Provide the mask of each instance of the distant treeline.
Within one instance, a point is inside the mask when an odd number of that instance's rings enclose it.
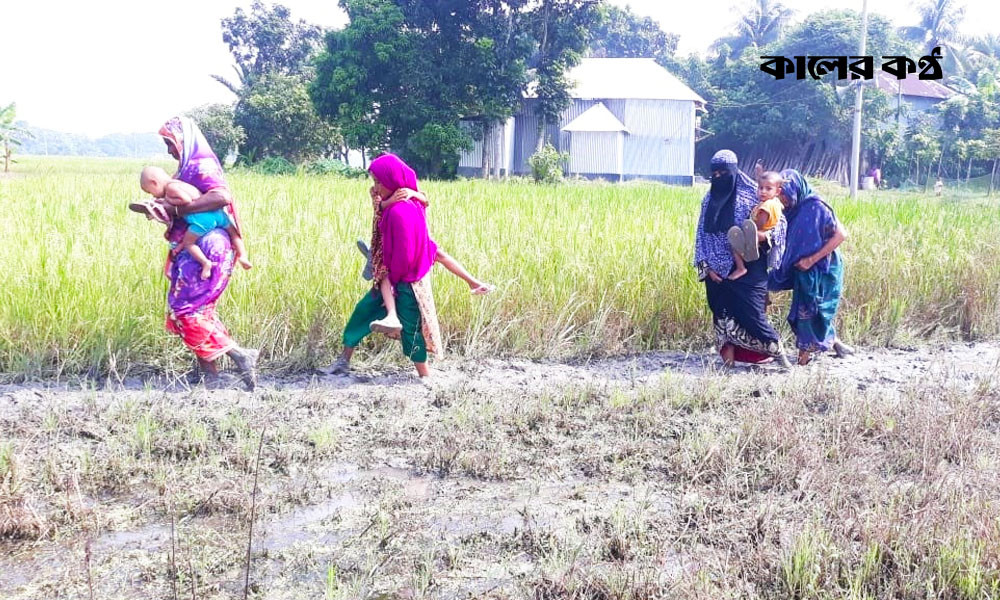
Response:
[[[23,136],[23,141],[18,153],[37,155],[63,155],[138,158],[165,155],[165,149],[160,137],[154,132],[144,133],[116,133],[94,138],[83,135],[63,132],[32,126],[27,123],[22,122],[18,124],[31,132],[32,136]]]

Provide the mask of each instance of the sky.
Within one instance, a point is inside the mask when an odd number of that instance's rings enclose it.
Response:
[[[206,103],[233,101],[235,96],[211,78],[211,74],[233,75],[231,58],[221,36],[220,19],[231,15],[236,7],[249,8],[250,0],[172,0],[168,3],[133,0],[25,0],[4,7],[0,21],[0,37],[7,52],[0,66],[0,106],[16,101],[18,118],[40,127],[94,136],[118,132],[155,132],[167,118]],[[714,40],[729,33],[745,0],[717,0],[697,2],[686,0],[609,0],[616,5],[628,5],[638,14],[656,19],[666,31],[680,33],[678,55],[705,51]],[[347,19],[334,0],[281,0],[294,16],[327,28],[343,27]],[[1000,33],[1000,4],[993,0],[965,0],[966,18],[962,30],[967,34]],[[915,24],[919,18],[911,0],[868,0],[869,12],[883,14],[899,25]],[[797,18],[825,8],[861,8],[861,0],[781,0],[784,5],[794,10]]]

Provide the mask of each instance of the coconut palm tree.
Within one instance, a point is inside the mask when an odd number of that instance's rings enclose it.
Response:
[[[918,44],[923,51],[930,53],[935,47],[941,47],[944,57],[943,67],[945,71],[960,74],[965,71],[967,58],[958,29],[965,16],[965,7],[958,4],[959,0],[928,0],[919,7],[920,20],[917,25],[900,28],[899,33],[905,38]]]
[[[718,54],[723,52],[728,48],[731,56],[737,57],[747,48],[757,48],[778,40],[794,11],[774,0],[754,0],[749,4],[744,6],[740,9],[735,34],[717,40],[711,47],[712,51]]]
[[[985,72],[989,72],[995,75],[1000,74],[1000,35],[994,34],[989,34],[968,39],[966,49],[969,56],[969,63],[970,71],[968,76],[971,81],[978,81],[980,75]]]
[[[20,145],[23,137],[32,137],[32,135],[28,130],[18,126],[15,122],[16,112],[14,102],[4,107],[0,108],[0,151],[2,151],[4,162],[4,172],[9,172],[9,165],[12,160],[13,148]]]

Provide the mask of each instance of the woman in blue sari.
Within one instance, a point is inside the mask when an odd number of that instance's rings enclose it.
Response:
[[[797,170],[787,169],[781,172],[784,181],[780,195],[788,225],[784,254],[779,267],[769,274],[769,288],[773,290],[792,290],[792,301],[787,319],[796,338],[799,365],[808,364],[814,353],[833,349],[840,357],[853,351],[841,342],[836,334],[834,322],[841,295],[843,280],[843,262],[837,249],[847,237],[847,233],[836,217],[831,207],[813,192],[803,176]]]

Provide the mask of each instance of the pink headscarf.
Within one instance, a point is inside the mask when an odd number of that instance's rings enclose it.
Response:
[[[389,153],[380,156],[372,161],[368,169],[373,178],[394,193],[398,188],[406,188],[419,191],[416,172],[396,155]]]
[[[372,259],[376,269],[375,285],[385,275],[393,285],[402,281],[413,282],[420,280],[429,272],[433,264],[437,248],[428,231],[424,206],[417,202],[409,200],[393,204],[380,215],[376,215],[372,244]],[[369,167],[369,171],[375,180],[393,192],[401,188],[416,190],[418,185],[415,171],[395,154],[385,154],[373,160]]]

